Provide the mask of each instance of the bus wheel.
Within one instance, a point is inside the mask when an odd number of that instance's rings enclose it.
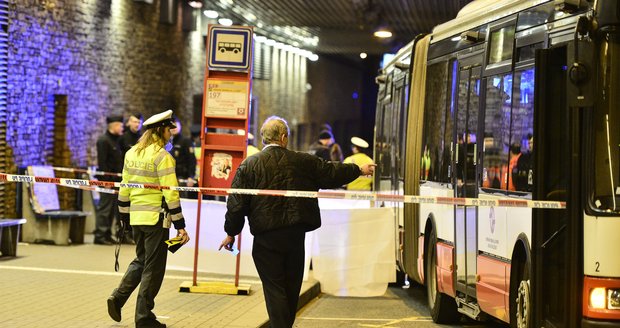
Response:
[[[437,262],[436,248],[437,240],[435,234],[431,230],[430,239],[427,245],[425,264],[425,272],[428,302],[433,322],[446,324],[456,322],[460,319],[460,315],[457,310],[456,301],[447,295],[438,291],[437,274],[436,266]]]
[[[530,328],[530,320],[532,312],[531,303],[529,263],[522,261],[517,264],[519,270],[517,271],[518,277],[513,282],[515,285],[512,289],[514,293],[510,295],[511,299],[510,305],[511,309],[511,320],[510,318],[511,327],[520,328]]]

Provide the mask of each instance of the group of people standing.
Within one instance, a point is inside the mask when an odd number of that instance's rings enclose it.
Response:
[[[310,198],[256,196],[233,194],[228,197],[224,228],[226,236],[219,247],[232,252],[236,237],[241,231],[247,218],[253,238],[252,256],[262,282],[271,327],[293,327],[303,276],[305,252],[304,247],[305,233],[320,228],[321,222],[318,199]],[[120,322],[122,308],[134,290],[140,286],[135,311],[135,327],[167,327],[164,323],[159,322],[153,312],[155,298],[162,284],[166,266],[167,250],[165,241],[169,236],[169,228],[173,225],[183,245],[189,241],[178,191],[167,189],[141,189],[119,188],[118,207],[121,222],[132,229],[136,247],[136,257],[130,264],[119,284],[107,300],[107,312],[113,320]],[[246,158],[236,170],[231,188],[317,191],[322,188],[337,188],[348,183],[349,187],[357,178],[372,176],[375,165],[361,150],[368,147],[367,143],[359,138],[352,138],[353,155],[343,160],[341,151],[339,160],[328,160],[302,152],[287,150],[290,131],[286,120],[272,115],[263,124],[260,131],[264,146],[262,150]],[[180,130],[180,122],[173,120],[171,110],[153,116],[144,122],[144,132],[124,155],[124,164],[109,167],[122,170],[122,182],[148,183],[157,185],[176,186],[181,174],[195,171],[190,168],[179,169],[180,161],[175,161],[174,155],[180,156],[184,152],[176,147],[166,148],[176,129]],[[100,140],[102,144],[107,143],[111,151],[121,151],[119,140],[122,133],[118,118],[108,118],[108,132]],[[332,142],[324,144],[331,158],[334,141],[330,131]],[[101,166],[109,157],[99,157]],[[122,152],[113,156],[123,158]]]
[[[103,135],[99,137],[96,144],[98,164],[98,171],[112,174],[97,175],[98,180],[120,182],[121,178],[116,175],[122,172],[125,155],[133,146],[137,144],[143,133],[143,116],[137,112],[129,115],[126,121],[119,114],[106,117],[107,128]],[[194,186],[195,180],[196,159],[194,154],[192,141],[181,133],[182,129],[180,121],[177,116],[171,119],[176,123],[176,128],[171,129],[171,139],[169,144],[167,139],[165,143],[170,145],[168,150],[177,163],[175,170],[178,179],[183,179],[188,186]],[[96,227],[94,233],[94,244],[111,245],[118,241],[113,236],[113,225],[116,221],[115,231],[120,231],[120,221],[114,218],[118,218],[117,195],[108,193],[100,193],[100,198],[96,214]],[[117,236],[122,243],[134,244],[131,234],[127,233],[122,236]]]
[[[367,142],[361,138],[355,136],[351,138],[351,149],[352,155],[343,159],[343,151],[339,144],[335,142],[332,130],[330,124],[322,124],[322,130],[319,134],[317,141],[311,144],[309,152],[327,161],[349,163],[357,164],[360,167],[367,164],[374,164],[373,160],[364,152],[369,146]],[[372,188],[372,178],[367,176],[361,176],[352,182],[346,185],[346,190],[361,190],[370,191]]]

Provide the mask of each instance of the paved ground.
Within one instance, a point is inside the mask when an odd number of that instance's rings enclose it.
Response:
[[[432,322],[426,302],[426,296],[425,287],[413,284],[409,289],[403,289],[399,286],[390,286],[385,294],[380,297],[363,298],[345,297],[336,297],[323,294],[313,300],[298,312],[295,327],[302,328],[366,327],[388,327],[393,328],[426,327],[501,327],[505,328],[508,326],[494,322],[481,323],[466,319],[462,319],[461,324],[452,326],[436,324]]]
[[[106,299],[119,282],[122,273],[115,273],[113,269],[114,259],[114,247],[88,244],[73,246],[60,246],[19,244],[17,258],[0,257],[0,327],[133,327],[133,316],[135,305],[135,294],[123,308],[123,320],[119,323],[112,321],[107,314]],[[180,272],[168,271],[160,292],[156,299],[155,312],[161,321],[172,327],[259,327],[268,321],[261,286],[257,279],[241,279],[241,283],[249,283],[252,287],[250,295],[228,295],[180,293],[179,286],[182,282],[192,280],[191,272]],[[120,260],[122,272],[133,258],[132,246],[123,246]],[[207,277],[201,274],[198,281],[232,281],[232,277]],[[308,289],[311,284],[305,284],[304,289]]]
[[[123,308],[123,320],[119,323],[112,321],[107,314],[106,299],[119,282],[122,274],[114,272],[114,247],[88,244],[72,246],[57,246],[30,244],[19,244],[17,258],[0,257],[0,327],[29,327],[133,327],[133,314],[135,306],[135,294]],[[323,294],[316,298],[317,282],[313,281],[303,285],[301,304],[308,304],[298,312],[295,327],[305,328],[324,327],[441,327],[432,322],[429,316],[424,288],[414,284],[407,290],[394,285],[381,297],[362,298],[348,297],[336,297]],[[162,288],[156,300],[155,312],[161,321],[172,327],[267,327],[268,318],[266,312],[260,282],[254,278],[241,279],[241,283],[251,284],[252,288],[250,295],[229,295],[182,293],[178,289],[182,282],[192,280],[191,272],[167,271]],[[121,251],[120,261],[122,273],[133,257],[133,248],[124,245]],[[233,281],[231,276],[208,276],[201,274],[198,281]],[[460,326],[471,327],[497,327],[495,323],[482,324],[464,320]],[[87,235],[87,242],[93,237]]]

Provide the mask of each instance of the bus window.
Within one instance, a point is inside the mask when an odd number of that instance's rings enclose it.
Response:
[[[508,171],[509,149],[510,142],[509,133],[511,108],[512,74],[505,74],[488,77],[486,82],[486,106],[484,115],[483,156],[482,187],[494,189],[507,189],[508,177]]]
[[[511,190],[531,192],[533,183],[533,158],[532,153],[534,145],[533,135],[534,95],[534,68],[514,73],[514,80],[512,117],[511,122],[511,148],[508,173],[508,189]]]
[[[399,140],[399,145],[398,168],[398,178],[403,181],[405,177],[405,164],[404,164],[406,156],[406,136],[407,134],[405,130],[407,125],[408,116],[407,115],[407,109],[409,97],[409,85],[405,84],[403,88],[401,104],[399,109],[400,113],[399,118],[399,128],[398,132]]]
[[[391,150],[391,145],[392,141],[391,138],[392,134],[393,114],[393,102],[388,102],[383,107],[383,122],[382,133],[379,138],[378,142],[381,142],[380,153],[380,157],[379,161],[381,164],[381,178],[390,179],[392,171]]]
[[[620,36],[619,32],[609,31],[600,47],[605,50],[600,52],[600,61],[602,75],[600,79],[603,89],[599,96],[601,108],[595,112],[594,121],[594,154],[594,169],[595,179],[593,204],[596,209],[610,213],[620,213],[620,132],[618,128],[620,124],[620,95],[617,91],[620,86],[620,41]]]
[[[449,150],[450,152],[449,142],[447,148],[444,142],[444,138],[448,84],[448,61],[430,65],[427,69],[426,95],[423,135],[421,180],[427,180],[441,182],[449,182],[447,167],[450,163]],[[447,154],[447,160],[444,158]]]

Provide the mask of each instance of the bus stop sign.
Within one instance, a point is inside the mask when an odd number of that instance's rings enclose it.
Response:
[[[252,32],[251,28],[238,26],[232,27],[210,26],[209,33],[209,50],[208,54],[209,60],[208,64],[209,69],[222,70],[227,70],[248,71],[250,64],[250,55],[252,36]]]

